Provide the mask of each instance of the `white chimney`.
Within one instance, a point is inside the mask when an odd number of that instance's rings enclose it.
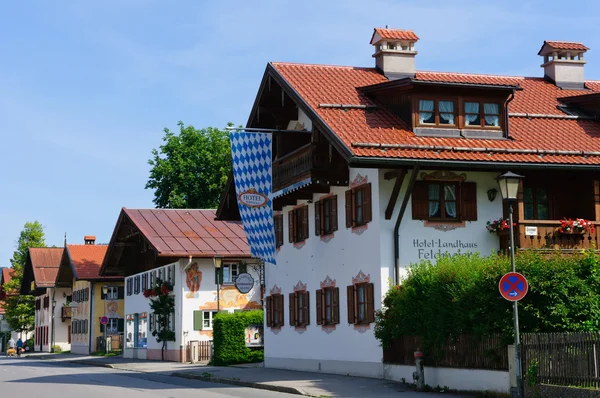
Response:
[[[390,29],[386,28],[375,28],[372,38],[370,43],[375,47],[375,52],[373,56],[376,60],[376,67],[390,80],[415,76],[415,56],[417,55],[414,46],[419,39],[413,31],[394,29]]]
[[[544,57],[544,63],[541,65],[544,69],[544,77],[554,82],[554,84],[562,89],[580,90],[585,88],[584,69],[585,62],[583,58],[584,53],[590,49],[580,43],[573,42],[545,41],[541,49],[538,54]]]

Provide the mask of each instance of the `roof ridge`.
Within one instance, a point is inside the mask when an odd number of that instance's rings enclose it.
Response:
[[[321,67],[335,68],[352,69],[357,69],[376,70],[376,68],[374,67],[360,66],[340,65],[328,64],[306,63],[290,62],[276,61],[269,62],[273,65],[279,65],[298,66]]]
[[[174,211],[215,211],[218,209],[192,209],[184,208],[180,209],[166,208],[124,208],[127,210],[144,210],[163,211],[167,211],[165,210]]]
[[[521,79],[539,78],[537,77],[519,76],[499,75],[493,74],[477,73],[461,72],[439,71],[433,71],[417,70],[416,73],[431,73],[438,74],[453,75],[468,76],[489,77],[498,78],[517,79]],[[541,76],[539,79],[543,79]]]
[[[565,43],[583,44],[583,43],[579,41],[573,41],[555,40],[545,40],[545,42]]]

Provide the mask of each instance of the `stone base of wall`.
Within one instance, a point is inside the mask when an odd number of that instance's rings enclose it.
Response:
[[[164,360],[171,362],[180,362],[181,358],[181,353],[179,349],[169,349],[164,351]],[[162,349],[146,349],[146,355],[147,353],[146,359],[151,360],[158,360],[158,361],[162,360]]]
[[[561,386],[549,385],[542,384],[538,386],[538,394],[536,395],[534,391],[528,386],[525,387],[525,394],[526,398],[544,397],[575,398],[600,398],[600,390],[593,390],[581,388],[577,388]]]
[[[317,372],[376,378],[383,378],[382,362],[368,362],[350,361],[328,360],[288,358],[265,357],[265,367],[272,368]]]

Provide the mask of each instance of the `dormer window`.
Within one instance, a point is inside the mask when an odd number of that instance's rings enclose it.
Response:
[[[396,49],[396,44],[394,43],[388,43],[388,49],[392,50],[396,50],[397,48]]]
[[[500,105],[497,103],[490,103],[482,101],[465,101],[464,108],[465,126],[472,127],[500,127]]]
[[[419,102],[419,125],[455,125],[455,110],[454,101],[450,100],[421,99]]]

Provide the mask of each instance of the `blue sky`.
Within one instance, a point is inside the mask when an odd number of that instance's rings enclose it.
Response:
[[[369,42],[374,26],[413,29],[419,35],[417,69],[513,75],[542,76],[541,59],[536,55],[544,40],[581,41],[592,49],[587,55],[586,79],[600,79],[600,39],[597,28],[600,5],[593,1],[422,1],[346,0],[310,1],[203,1],[115,0],[93,1],[51,1],[3,2],[0,6],[0,184],[0,266],[8,266],[18,235],[26,221],[39,220],[45,227],[48,244],[62,245],[65,231],[70,243],[82,243],[85,234],[95,234],[100,242],[108,242],[121,207],[152,208],[152,192],[144,189],[148,176],[150,151],[160,145],[164,127],[175,128],[178,119],[198,127],[245,123],[265,67],[268,61],[278,61],[373,66]]]

